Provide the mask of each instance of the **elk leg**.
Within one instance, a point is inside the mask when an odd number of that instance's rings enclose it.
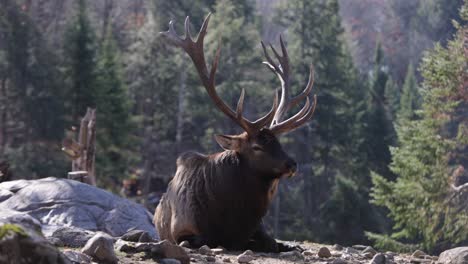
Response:
[[[248,248],[254,251],[267,252],[274,252],[274,253],[291,251],[296,250],[303,251],[305,250],[297,246],[292,246],[282,243],[278,242],[272,237],[268,234],[262,224],[261,224],[257,230],[253,235],[250,240],[248,244]]]
[[[184,236],[181,236],[178,240],[177,242],[180,243],[183,241],[188,241],[190,245],[190,248],[198,248],[204,245],[208,245],[208,240],[203,237],[204,236],[198,235],[188,235]]]
[[[267,233],[262,224],[261,224],[254,234],[252,236],[248,244],[248,248],[254,251],[267,252],[276,252],[274,253],[280,252],[279,249],[279,243]]]

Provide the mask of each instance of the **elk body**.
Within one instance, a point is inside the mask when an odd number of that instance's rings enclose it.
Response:
[[[177,160],[177,171],[155,212],[154,221],[161,238],[177,243],[187,239],[193,247],[197,247],[206,244],[210,246],[223,246],[229,249],[242,249],[249,248],[260,251],[283,251],[287,249],[284,245],[278,243],[263,230],[261,222],[276,192],[279,180],[283,177],[291,177],[296,171],[296,162],[284,152],[277,138],[278,135],[291,131],[301,126],[311,119],[316,105],[316,96],[312,105],[308,99],[313,83],[313,70],[311,66],[308,85],[300,94],[294,97],[289,98],[289,60],[285,46],[281,38],[282,56],[272,47],[271,47],[280,65],[274,63],[262,41],[262,46],[267,60],[266,65],[279,77],[282,84],[280,102],[276,93],[272,109],[264,116],[253,122],[243,116],[244,91],[242,91],[235,111],[225,104],[215,91],[215,75],[220,55],[220,49],[218,49],[210,71],[208,71],[203,50],[203,41],[206,33],[210,15],[208,15],[201,28],[196,41],[192,41],[189,30],[189,18],[185,22],[185,38],[181,38],[175,33],[172,20],[169,25],[169,31],[161,33],[174,44],[182,48],[191,58],[206,90],[218,109],[240,126],[245,131],[238,135],[216,135],[215,140],[225,151],[215,154],[205,155],[194,152],[183,153]],[[286,112],[302,101],[306,101],[301,110],[286,120],[281,120]]]

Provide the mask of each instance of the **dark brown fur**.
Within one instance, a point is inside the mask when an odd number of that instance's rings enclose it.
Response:
[[[276,138],[268,129],[264,129],[255,139],[249,139],[246,134],[241,135],[243,141],[240,145],[238,150],[229,150],[208,156],[193,152],[185,153],[178,158],[176,175],[170,183],[168,189],[156,211],[155,218],[155,223],[162,239],[168,239],[174,242],[179,242],[184,239],[189,239],[195,247],[206,243],[210,246],[216,246],[220,245],[230,249],[238,249],[251,248],[264,251],[278,251],[278,246],[275,241],[266,234],[261,227],[261,222],[277,189],[278,182],[281,176],[290,175],[295,169],[295,163],[285,154]],[[252,150],[252,145],[260,145],[262,149],[261,153]]]

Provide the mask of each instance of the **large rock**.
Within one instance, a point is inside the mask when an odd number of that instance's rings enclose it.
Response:
[[[468,247],[458,247],[442,252],[440,255],[437,263],[444,264],[468,264]]]
[[[38,220],[42,226],[42,230],[46,236],[51,236],[59,227],[70,226],[92,231],[102,231],[114,236],[121,236],[131,230],[137,229],[146,231],[153,238],[158,238],[156,231],[152,222],[152,216],[144,207],[133,202],[93,186],[76,181],[65,179],[50,178],[35,180],[20,180],[0,183],[0,218],[18,214],[27,214]]]
[[[40,225],[38,221],[27,215],[14,215],[14,216],[2,218],[0,221],[0,264],[20,263],[25,264],[71,264],[70,260],[51,244],[50,244],[42,234]]]

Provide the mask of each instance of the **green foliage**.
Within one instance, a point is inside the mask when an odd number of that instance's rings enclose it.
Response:
[[[402,93],[400,101],[400,108],[398,112],[398,118],[405,120],[411,120],[416,118],[416,110],[420,107],[421,101],[420,95],[418,91],[418,87],[414,71],[414,67],[411,63],[408,68],[407,74],[403,86]]]
[[[97,83],[97,53],[96,55],[97,48],[96,37],[93,29],[87,16],[86,0],[79,0],[78,5],[78,12],[75,19],[70,25],[65,37],[64,50],[65,57],[64,65],[66,78],[68,100],[66,102],[67,111],[71,116],[68,121],[74,124],[78,123],[80,118],[86,111],[86,107],[97,107],[97,99],[99,96],[99,92],[96,87]]]
[[[394,239],[387,235],[383,235],[370,232],[365,232],[365,234],[373,243],[375,248],[382,251],[389,251],[403,253],[409,253],[413,252],[419,248],[421,247],[419,245],[407,244],[402,243]]]
[[[385,91],[384,95],[386,104],[389,112],[391,115],[391,119],[394,121],[396,118],[396,113],[399,111],[400,107],[400,100],[401,94],[398,86],[397,83],[396,84],[390,76],[386,83],[385,87]]]
[[[324,237],[325,241],[335,241],[338,233],[341,241],[345,241],[349,244],[354,244],[362,242],[363,229],[372,227],[376,225],[374,213],[366,198],[366,190],[359,188],[357,184],[351,179],[340,176],[335,177],[335,183],[331,191],[331,195],[327,201],[322,205],[321,212],[321,217],[324,223],[325,231]]]
[[[96,170],[98,179],[108,179],[110,175],[114,180],[123,178],[129,174],[129,171],[135,161],[134,154],[135,148],[134,125],[131,119],[131,101],[122,77],[119,57],[117,48],[111,34],[104,39],[97,61],[97,79],[94,87],[96,95],[95,100],[98,106],[97,115],[97,138],[96,161]]]
[[[25,237],[27,237],[27,235],[25,231],[19,226],[14,224],[10,224],[8,223],[0,226],[0,240],[10,235],[16,234]]]
[[[372,194],[374,204],[386,207],[389,211],[389,215],[394,221],[394,231],[390,238],[421,244],[426,250],[439,250],[448,246],[460,244],[468,239],[468,226],[466,210],[462,202],[452,198],[457,195],[449,184],[451,168],[461,160],[457,158],[464,153],[458,150],[466,148],[466,142],[460,141],[455,134],[445,132],[448,128],[463,126],[463,121],[457,117],[466,105],[466,98],[460,92],[468,63],[463,46],[464,41],[463,34],[464,30],[460,29],[455,39],[449,42],[447,49],[437,45],[434,50],[425,55],[421,69],[424,78],[423,89],[423,101],[420,120],[411,120],[397,127],[399,146],[392,149],[392,157],[391,170],[399,177],[394,181],[389,181],[378,175],[373,175],[374,186]]]

